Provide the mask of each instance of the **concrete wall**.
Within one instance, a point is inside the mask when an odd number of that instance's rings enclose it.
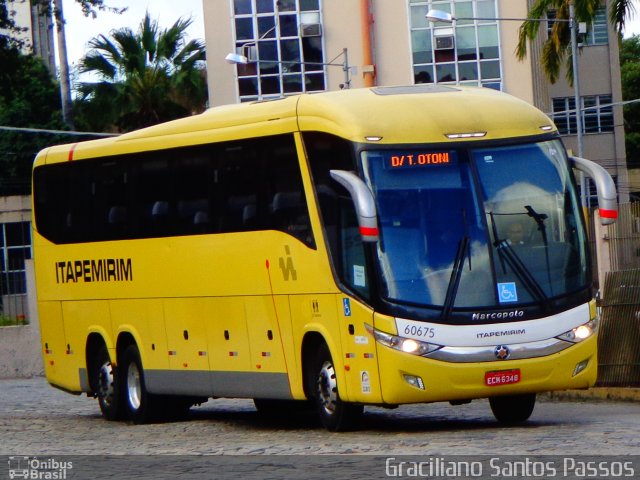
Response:
[[[27,292],[29,292],[28,313],[29,325],[19,326],[0,327],[0,378],[9,378],[30,377],[44,374],[40,342],[39,320],[35,298],[35,282],[33,260],[26,260]]]

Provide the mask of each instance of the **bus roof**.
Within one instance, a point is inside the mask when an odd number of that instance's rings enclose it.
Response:
[[[35,164],[49,163],[142,151],[146,151],[302,131],[320,131],[330,133],[358,143],[396,144],[409,143],[441,143],[479,139],[505,139],[522,136],[532,136],[556,130],[549,118],[531,105],[510,95],[486,88],[430,85],[418,85],[403,87],[378,87],[298,95],[275,100],[223,106],[212,108],[201,114],[161,124],[110,138],[51,147],[40,152]]]

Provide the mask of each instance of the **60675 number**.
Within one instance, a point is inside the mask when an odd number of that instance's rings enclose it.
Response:
[[[431,327],[427,327],[416,325],[406,325],[403,331],[404,335],[412,337],[429,338],[433,338],[435,335],[435,329]]]

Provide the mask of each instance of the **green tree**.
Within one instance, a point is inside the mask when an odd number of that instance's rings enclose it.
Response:
[[[109,36],[100,35],[89,42],[91,49],[80,61],[80,73],[93,75],[99,81],[80,83],[77,89],[80,94],[80,100],[76,105],[76,120],[92,130],[108,130],[127,131],[186,116],[203,111],[208,101],[204,66],[205,56],[204,43],[200,40],[186,41],[186,31],[193,20],[178,19],[170,28],[160,30],[157,21],[152,20],[147,12],[136,33],[128,28],[113,30]]]
[[[14,46],[22,47],[24,43],[17,39],[16,35],[20,32],[26,30],[26,27],[20,27],[16,25],[14,18],[6,0],[0,0],[0,29],[5,31],[0,33],[0,46],[6,46],[10,44]],[[104,3],[104,0],[75,0],[80,7],[85,15],[96,17],[98,11],[103,11],[107,10],[117,13],[121,13],[126,9],[117,9],[110,7]],[[31,2],[32,5],[36,5],[53,15],[54,7],[51,0],[25,0]]]
[[[0,125],[17,128],[64,129],[60,108],[60,98],[57,86],[43,62],[32,55],[24,55],[14,46],[4,46],[0,51]],[[17,183],[28,187],[33,159],[38,151],[53,142],[59,142],[61,138],[28,132],[1,129],[0,134],[0,184],[4,190],[8,184]]]
[[[569,4],[574,3],[575,18],[579,22],[585,22],[588,26],[592,25],[597,11],[601,5],[601,0],[536,0],[529,13],[528,20],[524,22],[520,28],[518,44],[516,50],[517,57],[522,60],[526,57],[528,42],[536,39],[541,27],[541,20],[546,19],[549,11],[554,11],[556,20],[569,20]],[[567,79],[572,84],[571,27],[567,21],[555,21],[548,38],[543,45],[541,62],[546,75],[553,84],[557,81],[562,64],[566,62]],[[611,0],[609,8],[608,17],[612,25],[621,33],[624,28],[626,21],[634,12],[633,0]]]
[[[0,0],[0,49],[6,49],[10,47],[22,47],[22,42],[17,39],[16,35],[25,29],[17,26],[10,9],[8,7],[7,0]]]
[[[621,43],[620,59],[623,100],[635,100],[640,99],[640,36],[636,35],[630,38],[623,39]],[[640,168],[640,103],[630,103],[624,107],[625,135],[626,144],[627,162],[629,168]]]

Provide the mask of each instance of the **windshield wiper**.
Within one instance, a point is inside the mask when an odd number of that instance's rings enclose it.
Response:
[[[541,233],[542,239],[545,246],[548,246],[548,241],[546,231],[546,227],[544,221],[549,217],[545,214],[540,214],[535,211],[531,205],[525,205],[524,207],[529,217],[533,218],[537,225],[538,225],[538,229]]]
[[[457,251],[452,269],[452,273],[447,290],[442,312],[440,317],[444,318],[448,317],[452,311],[459,286],[464,263],[469,249],[470,239],[468,235],[465,235],[458,243]],[[471,268],[471,264],[469,259],[470,270]]]
[[[459,286],[463,269],[464,262],[467,257],[469,258],[469,269],[471,272],[471,263],[470,240],[466,210],[462,209],[462,217],[464,228],[464,235],[458,243],[457,249],[448,286],[442,311],[441,318],[445,318],[449,316],[453,309]]]
[[[507,263],[522,282],[525,287],[538,302],[545,308],[547,304],[547,296],[542,288],[521,260],[507,239],[501,239],[498,234],[497,228],[493,216],[493,212],[488,212],[491,219],[492,228],[495,240],[493,244],[500,256],[502,263],[504,272],[507,273],[503,262]]]
[[[551,276],[551,272],[549,254],[549,249],[546,226],[544,222],[548,217],[546,214],[540,214],[535,211],[532,206],[528,205],[524,205],[528,216],[532,218],[538,225],[538,229],[541,233],[542,240],[545,248],[545,257],[547,274],[549,287],[553,296],[553,284]]]

